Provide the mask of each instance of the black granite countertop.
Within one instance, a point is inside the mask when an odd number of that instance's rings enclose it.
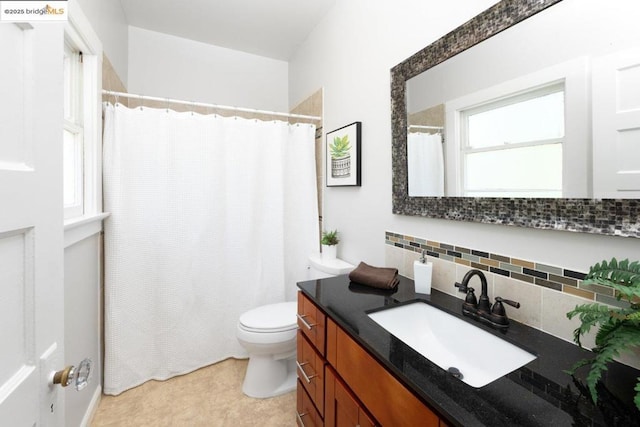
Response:
[[[640,372],[625,365],[613,362],[604,376],[597,408],[590,400],[584,381],[588,368],[582,368],[575,379],[563,372],[590,353],[572,344],[530,327],[513,321],[505,334],[461,315],[462,300],[435,290],[429,295],[415,294],[413,281],[401,276],[398,288],[393,291],[384,291],[350,282],[347,275],[298,283],[299,288],[306,295],[424,402],[454,426],[640,426],[640,413],[633,404],[633,387]],[[537,355],[536,359],[519,369],[481,388],[474,388],[455,378],[393,336],[367,316],[368,312],[416,300],[422,300],[523,348]]]

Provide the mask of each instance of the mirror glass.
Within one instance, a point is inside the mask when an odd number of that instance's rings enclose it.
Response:
[[[640,69],[636,47],[639,36],[611,36],[611,32],[632,31],[640,14],[640,2],[633,0],[614,0],[606,2],[591,0],[503,0],[400,63],[391,69],[391,100],[393,213],[451,220],[640,238],[640,201],[638,195],[640,144],[640,129],[638,117],[640,110]],[[534,171],[549,170],[548,191],[558,191],[558,175],[562,181],[562,197],[542,197],[539,191],[536,197],[449,197],[409,196],[407,149],[408,122],[406,89],[408,81],[424,72],[434,71],[463,53],[494,37],[503,39],[513,28],[532,25],[545,14],[553,17],[542,26],[534,28],[514,53],[497,51],[482,57],[469,68],[449,72],[460,76],[453,84],[459,92],[451,101],[462,99],[474,108],[466,109],[468,126],[482,130],[470,138],[472,149],[467,176],[479,176],[487,182],[499,182],[502,172],[492,171],[481,149],[505,143],[485,137],[497,123],[518,123],[510,128],[502,125],[500,137],[514,144],[533,139],[539,142],[531,146],[546,145],[554,160],[543,157],[534,161],[527,155],[501,154],[513,170],[532,163]],[[541,56],[549,46],[534,47],[533,40],[553,33],[551,45],[573,30],[572,21],[582,19],[586,9],[600,11],[582,26],[598,32],[600,26],[606,25],[607,42],[597,38],[602,50],[579,53],[554,62]],[[558,110],[556,80],[566,92],[580,93],[571,87],[573,82],[584,88],[584,96],[589,102],[571,102],[580,108],[571,108],[566,100],[562,119],[545,117],[545,126],[541,130],[530,120],[527,124],[511,119],[513,111]],[[504,90],[505,97],[490,97],[491,103],[466,99],[466,95],[483,94],[483,90],[461,91],[479,78],[475,70],[486,64],[499,64],[500,72],[509,72],[506,80],[482,86],[494,92]],[[439,97],[427,103],[422,114],[444,117],[441,121],[414,122],[421,126],[434,126],[425,133],[441,132],[446,146],[451,123],[445,116],[445,97]],[[502,83],[516,82],[520,84],[521,74],[516,73],[519,63],[538,55],[546,65],[523,75],[543,82],[533,87],[540,92],[512,88]],[[546,72],[557,72],[564,65],[579,65],[586,61],[587,74],[577,79],[538,79]],[[579,180],[575,191],[567,180],[571,178],[565,169],[567,165],[583,169],[588,181]],[[445,91],[440,80],[431,90],[431,96]],[[554,149],[558,142],[548,142],[563,134],[561,150]],[[568,135],[574,135],[577,144],[568,144]],[[581,124],[580,116],[592,122],[587,125]],[[610,62],[608,51],[618,59]],[[443,174],[443,187],[448,186]],[[534,174],[533,183],[540,181]],[[606,102],[596,102],[599,96]],[[526,182],[518,190],[526,189]]]
[[[406,160],[408,197],[445,196],[531,198],[640,198],[640,5],[637,0],[565,0],[406,80]]]

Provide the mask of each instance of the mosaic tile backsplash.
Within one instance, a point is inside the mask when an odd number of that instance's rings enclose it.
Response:
[[[583,283],[586,272],[574,271],[562,267],[490,252],[479,248],[469,248],[430,240],[426,238],[386,231],[385,236],[385,266],[398,268],[400,274],[413,279],[413,263],[420,258],[420,253],[424,250],[433,266],[432,288],[461,299],[466,296],[453,286],[461,280],[470,269],[478,269],[486,272],[488,293],[492,301],[496,296],[521,302],[520,308],[507,307],[507,317],[572,343],[574,331],[580,324],[578,318],[568,319],[565,314],[580,304],[595,302],[627,308],[628,302],[616,300],[613,290],[607,287]],[[640,370],[640,347],[635,350],[621,354],[616,360]],[[594,328],[582,338],[582,343],[585,348],[594,348],[596,331]]]
[[[607,287],[582,283],[586,273],[540,263],[530,260],[525,260],[499,254],[490,253],[479,249],[467,248],[429,240],[408,235],[399,234],[387,231],[385,235],[385,243],[409,251],[420,253],[424,250],[428,256],[478,269],[532,284],[603,303],[619,306],[625,303],[616,300],[613,289]]]

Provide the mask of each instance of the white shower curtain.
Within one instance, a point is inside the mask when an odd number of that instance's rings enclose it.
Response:
[[[279,121],[263,121],[175,112],[170,110],[106,105],[105,110],[104,162],[104,210],[111,213],[105,224],[105,394],[116,394],[151,379],[166,379],[230,357],[247,357],[235,336],[236,323],[241,313],[255,306],[296,299],[296,280],[304,278],[308,255],[317,249],[318,227],[314,149],[315,126],[307,124],[293,125]]]
[[[408,169],[408,192],[409,196],[423,196],[425,197],[444,196],[444,160],[441,134],[432,134],[416,132],[408,133],[407,149]]]

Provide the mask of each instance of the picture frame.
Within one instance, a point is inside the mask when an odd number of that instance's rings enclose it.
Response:
[[[328,187],[361,186],[361,122],[355,122],[332,131],[326,134],[325,153],[325,161],[326,167],[325,172],[327,188]]]

